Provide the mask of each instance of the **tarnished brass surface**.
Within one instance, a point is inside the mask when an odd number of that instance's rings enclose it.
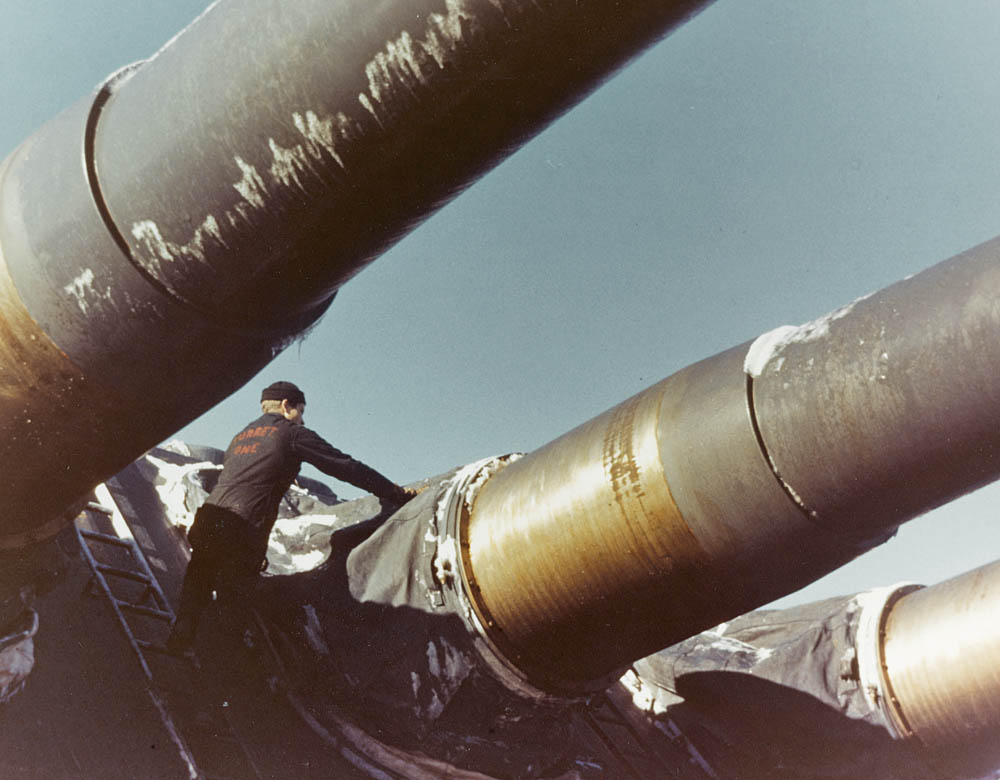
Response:
[[[106,460],[106,438],[96,432],[113,426],[120,435],[117,425],[109,424],[103,417],[114,419],[115,397],[108,389],[86,379],[75,365],[55,346],[24,308],[8,274],[0,250],[0,418],[3,422],[0,450],[3,472],[0,476],[0,548],[16,546],[50,535],[62,527],[61,513],[74,498],[87,492],[92,485],[82,482],[76,465],[59,444],[74,438],[89,443],[86,459],[90,462]]]
[[[649,582],[668,578],[677,568],[676,559],[701,558],[698,544],[680,517],[663,476],[655,435],[662,385],[657,385],[507,467],[487,482],[477,497],[466,537],[469,567],[482,597],[478,602],[484,625],[499,629],[494,637],[516,662],[537,668],[545,658],[557,669],[572,655],[587,658],[605,653],[597,645],[615,613],[632,609],[631,599]]]
[[[967,777],[979,776],[1000,766],[1000,578],[1000,562],[995,562],[944,582],[906,595],[894,605],[885,622],[884,655],[886,672],[895,711],[906,730],[932,751],[937,761],[953,765]]]

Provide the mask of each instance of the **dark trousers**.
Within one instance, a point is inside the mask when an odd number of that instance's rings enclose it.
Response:
[[[246,520],[233,512],[211,504],[206,504],[198,509],[188,536],[192,549],[192,555],[185,574],[175,626],[176,631],[189,637],[193,636],[200,616],[211,601],[213,590],[221,601],[245,602],[252,591],[266,555],[267,538],[253,532]]]

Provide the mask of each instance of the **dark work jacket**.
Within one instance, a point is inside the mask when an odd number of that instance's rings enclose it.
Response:
[[[309,428],[292,423],[279,414],[265,414],[248,425],[234,437],[224,455],[223,468],[217,484],[205,502],[231,511],[247,521],[254,536],[269,534],[277,516],[280,501],[297,475],[304,460],[330,476],[354,485],[394,504],[403,504],[407,497],[403,489],[373,469],[335,448]]]

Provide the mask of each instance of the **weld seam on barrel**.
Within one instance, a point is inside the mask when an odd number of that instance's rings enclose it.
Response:
[[[84,135],[84,165],[88,184],[93,202],[108,233],[129,263],[152,288],[188,312],[197,315],[211,323],[213,327],[228,332],[243,334],[254,334],[264,337],[275,336],[287,333],[289,328],[287,323],[264,329],[226,326],[211,310],[199,307],[184,297],[178,295],[139,262],[128,241],[117,225],[104,194],[97,168],[96,143],[98,129],[103,111],[115,92],[115,87],[127,79],[144,62],[140,62],[125,67],[110,76],[99,89],[88,113]],[[330,305],[336,294],[336,291],[314,308],[295,320],[294,331],[304,331],[318,320]],[[282,343],[275,351],[281,351],[287,344]]]
[[[862,552],[872,548],[879,542],[868,537],[864,538],[834,531],[821,521],[819,513],[808,506],[802,498],[782,476],[764,440],[756,412],[754,394],[754,377],[746,373],[746,389],[748,414],[754,436],[759,449],[771,472],[782,489],[810,524],[825,533],[830,534],[846,545],[857,549]]]

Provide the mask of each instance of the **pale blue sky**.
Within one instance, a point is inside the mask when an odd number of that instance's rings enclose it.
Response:
[[[244,389],[178,434],[188,441],[224,447],[230,435],[255,413],[260,386],[281,377],[301,384],[309,399],[307,422],[334,443],[399,481],[418,479],[491,454],[533,449],[691,362],[782,325],[806,321],[1000,233],[1000,4],[986,0],[845,0],[721,0],[642,57],[396,246],[345,287],[321,324]],[[149,55],[203,9],[205,0],[0,0],[0,153],[5,154],[30,132],[124,64]],[[906,526],[895,540],[794,598],[814,598],[904,580],[934,582],[996,558],[998,489],[989,488]],[[334,488],[350,497],[358,491],[335,483]]]

